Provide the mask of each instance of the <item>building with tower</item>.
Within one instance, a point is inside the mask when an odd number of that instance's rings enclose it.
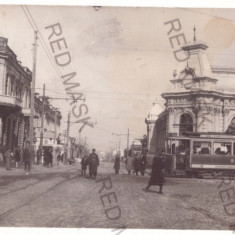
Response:
[[[174,78],[171,80],[172,88],[171,92],[163,93],[162,96],[165,100],[165,109],[159,114],[154,124],[152,137],[150,140],[149,152],[160,152],[165,150],[166,138],[172,136],[183,136],[190,132],[199,133],[207,133],[214,132],[225,133],[230,133],[234,130],[235,116],[235,93],[227,92],[218,89],[218,80],[222,74],[234,78],[235,72],[234,68],[229,68],[215,67],[211,66],[208,60],[206,52],[208,46],[205,42],[197,41],[195,35],[193,42],[188,43],[182,47],[182,50],[189,55],[188,60],[183,64],[183,68],[180,70],[178,75],[174,72]]]

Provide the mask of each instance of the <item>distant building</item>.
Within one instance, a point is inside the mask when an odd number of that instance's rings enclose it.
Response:
[[[146,121],[150,134],[153,129],[153,134],[150,141],[150,151],[160,152],[165,150],[168,144],[165,139],[169,136],[183,136],[189,132],[196,132],[200,133],[217,132],[223,133],[227,131],[231,131],[231,125],[235,127],[234,123],[235,113],[235,89],[233,93],[221,91],[217,88],[218,77],[222,74],[229,77],[234,76],[235,70],[231,68],[221,68],[211,67],[207,58],[206,51],[208,47],[206,43],[196,40],[182,47],[183,50],[190,55],[188,61],[184,63],[184,66],[177,77],[176,73],[174,79],[170,80],[172,84],[172,92],[163,93],[162,96],[166,101],[164,110],[156,115],[156,121],[147,118]]]
[[[154,129],[156,128],[155,124],[157,119],[159,118],[159,114],[161,114],[163,110],[163,109],[158,103],[154,103],[152,108],[150,112],[145,120],[146,126],[147,124],[147,142],[148,152],[151,153],[155,153],[156,151],[156,142],[157,140],[153,134],[155,130]]]
[[[51,106],[48,100],[44,101],[44,126],[43,131],[41,127],[43,109],[43,105],[42,98],[37,95],[35,97],[35,117],[34,121],[35,133],[36,141],[35,146],[36,144],[36,149],[38,149],[40,144],[40,134],[42,130],[43,132],[43,145],[48,146],[57,145],[57,141],[59,136],[59,132],[61,123],[62,116],[61,113]]]

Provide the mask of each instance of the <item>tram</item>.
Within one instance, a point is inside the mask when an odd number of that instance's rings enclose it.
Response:
[[[212,176],[221,175],[231,175],[235,176],[235,136],[227,134],[215,133],[185,133],[185,135],[181,137],[177,136],[170,136],[166,138],[165,146],[166,154],[165,153],[166,171],[171,174],[177,170],[184,170],[187,176],[202,176],[208,174]]]

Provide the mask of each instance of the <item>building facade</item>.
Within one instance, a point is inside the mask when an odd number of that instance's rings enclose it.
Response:
[[[48,100],[46,98],[44,101],[44,105],[43,102],[43,98],[37,95],[35,97],[35,117],[34,121],[35,133],[36,140],[35,144],[36,150],[39,148],[40,142],[41,131],[43,131],[43,145],[56,145],[58,139],[62,116],[60,112],[56,108],[52,107]],[[42,118],[44,118],[43,123],[43,129],[42,126]],[[43,114],[43,108],[44,110],[44,117]]]
[[[0,141],[1,153],[4,153],[8,147],[12,149],[17,146],[22,148],[25,142],[29,137],[30,102],[31,90],[32,73],[26,66],[22,66],[21,62],[17,60],[17,57],[8,45],[8,39],[6,38],[0,37]],[[49,131],[53,132],[55,137],[55,132],[59,129],[61,117],[61,114],[49,105],[49,101],[45,103],[45,128]],[[36,131],[40,127],[42,115],[42,107],[43,109],[42,101],[35,95],[35,113],[34,126]]]
[[[187,133],[191,132],[204,133],[214,132],[225,133],[231,133],[235,115],[235,93],[220,91],[217,85],[218,81],[217,77],[222,74],[228,76],[234,76],[234,69],[224,68],[215,68],[210,65],[207,58],[206,51],[208,47],[206,43],[194,40],[181,48],[189,55],[189,58],[180,72],[179,75],[175,74],[174,79],[170,80],[172,87],[171,92],[163,93],[162,96],[165,100],[165,110],[159,114],[155,124],[151,143],[150,150],[153,152],[160,152],[165,150],[165,139],[169,136],[183,136]]]
[[[0,144],[2,148],[6,148],[10,147],[12,148],[17,145],[21,147],[23,146],[24,139],[28,136],[29,130],[29,119],[27,116],[30,106],[30,86],[32,78],[32,74],[30,70],[26,67],[22,66],[20,61],[17,61],[17,57],[12,50],[8,47],[8,39],[0,37],[0,84],[1,82],[0,89]]]

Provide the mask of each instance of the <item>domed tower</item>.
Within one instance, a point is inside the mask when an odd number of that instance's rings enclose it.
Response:
[[[147,124],[147,134],[148,146],[148,150],[150,150],[150,144],[153,137],[153,132],[155,125],[156,121],[161,113],[162,113],[163,110],[161,106],[157,103],[153,103],[153,107],[151,109],[149,113],[145,119],[145,123]]]

